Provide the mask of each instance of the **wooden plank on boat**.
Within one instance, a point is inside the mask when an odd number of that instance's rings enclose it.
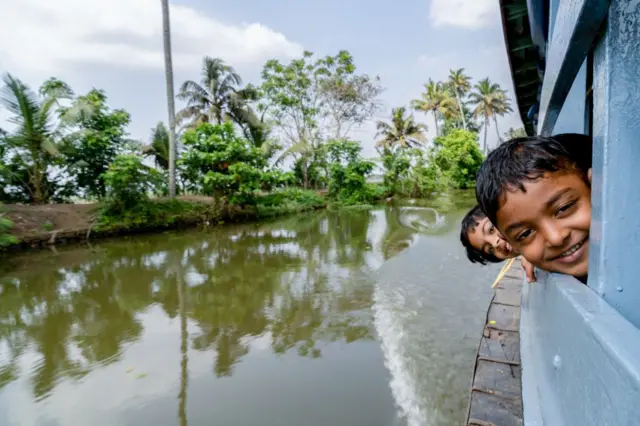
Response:
[[[523,420],[521,415],[522,409],[522,405],[520,400],[516,400],[504,398],[498,396],[480,392],[473,392],[471,400],[471,409],[468,426],[523,426]]]
[[[521,382],[519,325],[520,321],[520,300],[524,276],[523,269],[519,266],[512,268],[498,284],[488,310],[484,331],[479,344],[472,381],[466,425],[473,426],[523,426],[523,418]]]
[[[488,323],[486,327],[500,330],[517,332],[519,331],[520,315],[520,307],[518,306],[503,305],[499,304],[494,301],[489,308]]]
[[[494,302],[503,305],[507,305],[519,307],[520,306],[521,292],[521,287],[518,284],[509,286],[505,288],[501,288],[497,289]]]
[[[497,330],[489,330],[493,333],[486,337],[483,336],[480,344],[480,348],[478,353],[479,359],[496,360],[515,365],[519,365],[520,353],[519,333],[509,332]]]

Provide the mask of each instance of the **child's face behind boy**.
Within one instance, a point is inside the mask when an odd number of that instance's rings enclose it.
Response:
[[[534,265],[544,270],[572,275],[576,277],[584,277],[588,274],[589,236],[591,213],[590,187],[582,173],[571,171],[547,172],[539,179],[522,183],[524,190],[511,188],[504,193],[504,202],[497,212],[497,226],[512,246]]]

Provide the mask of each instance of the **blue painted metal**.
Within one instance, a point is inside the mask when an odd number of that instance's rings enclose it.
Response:
[[[537,271],[538,283],[524,284],[521,317],[521,349],[524,420],[526,426],[603,426],[631,426],[640,424],[640,331],[621,316],[607,303],[588,287],[568,276]]]
[[[571,277],[537,271],[538,282],[524,287],[522,300],[521,339],[524,418],[526,426],[553,426],[640,425],[640,140],[640,78],[640,0],[551,0],[546,66],[542,89],[538,133],[588,132],[591,111],[594,140],[589,282],[587,287]],[[593,112],[586,100],[587,74],[593,72]],[[586,58],[593,51],[593,69]],[[598,32],[606,23],[604,35]]]
[[[549,6],[548,29],[548,37],[550,40],[553,36],[553,31],[560,1],[561,0],[549,0]]]
[[[640,68],[640,0],[618,0],[612,1],[605,35],[597,46],[594,57],[594,153],[589,285],[636,326],[640,327],[640,97],[640,80],[637,75]]]
[[[562,106],[579,71],[588,53],[607,12],[609,0],[554,0],[559,2],[553,24],[553,30],[547,50],[547,57],[539,117],[538,132],[543,135],[551,135]]]
[[[543,63],[546,55],[546,49],[548,25],[548,18],[547,14],[548,0],[527,0],[527,5],[529,22],[532,41],[536,45],[541,62]]]
[[[587,63],[584,61],[564,103],[561,108],[556,124],[553,130],[553,134],[568,133],[584,133],[585,129],[585,125],[584,121],[585,115],[585,108]]]

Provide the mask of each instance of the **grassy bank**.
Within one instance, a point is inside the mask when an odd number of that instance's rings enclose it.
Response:
[[[242,207],[227,204],[209,197],[197,196],[184,196],[173,199],[153,199],[139,203],[135,207],[119,213],[114,212],[108,205],[96,204],[8,205],[4,206],[2,234],[6,249],[33,248],[99,238],[171,229],[178,229],[199,226],[218,226],[227,223],[248,222],[323,208],[327,205],[324,198],[312,191],[289,189],[257,198],[256,205]]]

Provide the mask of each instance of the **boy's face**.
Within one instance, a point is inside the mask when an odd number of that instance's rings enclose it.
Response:
[[[517,256],[517,252],[512,247],[504,238],[498,229],[485,217],[485,218],[478,220],[478,223],[474,229],[468,233],[469,241],[474,248],[481,251],[487,255],[492,255],[501,260]]]
[[[547,173],[537,181],[524,183],[525,191],[506,192],[506,203],[497,211],[497,223],[507,240],[528,260],[540,269],[572,275],[576,277],[585,277],[588,273],[589,243],[589,235],[591,215],[591,189],[580,174],[567,172]]]

